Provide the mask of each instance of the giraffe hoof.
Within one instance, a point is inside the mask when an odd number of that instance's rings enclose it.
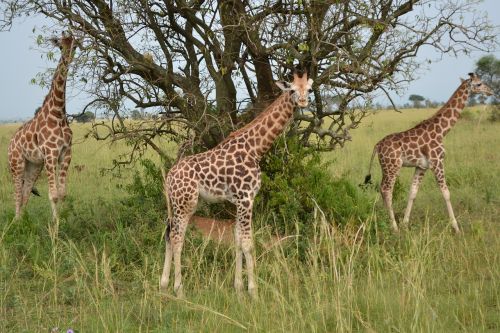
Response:
[[[66,197],[66,190],[62,190],[58,192],[57,196],[57,200],[59,201],[63,201]]]
[[[160,281],[160,290],[162,291],[166,291],[168,288],[168,283],[169,281],[162,278]]]
[[[258,297],[257,289],[255,288],[249,288],[248,291],[249,294],[251,299],[254,300],[256,300]]]
[[[180,299],[184,299],[185,297],[184,298],[183,286],[181,285],[177,288],[176,288],[174,292],[175,292],[176,297]]]
[[[239,293],[241,293],[243,290],[243,285],[242,281],[235,281],[234,286],[235,290]]]

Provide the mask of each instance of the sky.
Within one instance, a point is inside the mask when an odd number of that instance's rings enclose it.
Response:
[[[48,61],[44,57],[44,51],[36,45],[36,36],[40,33],[40,29],[48,22],[42,17],[38,16],[17,21],[9,32],[0,32],[0,45],[2,45],[0,55],[0,99],[3,103],[0,107],[0,121],[13,120],[26,120],[32,116],[36,108],[40,106],[48,90],[48,86],[44,88],[29,83],[37,74],[44,71],[48,68],[54,68],[57,63]],[[475,62],[486,53],[478,52],[472,52],[470,56],[461,55],[458,59],[450,55],[442,56],[429,48],[421,48],[417,56],[417,61],[423,61],[432,60],[432,63],[419,70],[417,79],[409,84],[408,88],[402,96],[392,95],[393,100],[399,105],[406,103],[410,94],[417,94],[434,101],[446,101],[458,85],[460,77],[466,77],[467,73],[473,70]],[[486,0],[478,6],[478,10],[487,12],[491,23],[497,26],[497,31],[500,31],[500,0]],[[79,113],[85,104],[85,96],[68,86],[67,103],[67,113]],[[378,98],[377,101],[384,105],[388,105],[389,101],[383,98]],[[493,54],[500,59],[500,51],[498,48]]]

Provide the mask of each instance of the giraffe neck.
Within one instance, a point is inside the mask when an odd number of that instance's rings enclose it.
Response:
[[[270,149],[275,139],[283,130],[286,125],[293,115],[294,108],[295,104],[292,99],[290,92],[284,92],[269,106],[251,122],[245,126],[229,135],[220,145],[229,142],[239,142],[244,141],[246,150],[258,160]]]
[[[460,115],[466,104],[470,94],[470,87],[468,81],[464,81],[440,110],[436,114],[434,117],[435,119],[434,123],[441,128],[443,135],[446,135],[456,123],[459,119]]]
[[[63,51],[63,55],[62,55],[57,67],[54,75],[52,81],[51,87],[45,99],[40,112],[39,111],[40,115],[46,117],[50,115],[57,118],[64,118],[66,114],[65,107],[65,98],[66,84],[69,65],[73,57],[71,52]]]

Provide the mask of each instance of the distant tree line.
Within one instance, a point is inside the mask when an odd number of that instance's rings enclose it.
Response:
[[[94,113],[90,111],[87,111],[83,113],[73,117],[74,120],[79,123],[87,123],[91,122],[95,120],[95,115]]]

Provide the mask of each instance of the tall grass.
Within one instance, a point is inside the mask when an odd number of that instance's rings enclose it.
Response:
[[[450,230],[443,199],[431,175],[427,175],[415,203],[409,231],[397,237],[385,229],[387,217],[375,190],[365,192],[373,213],[363,221],[353,219],[340,230],[324,219],[319,206],[309,224],[313,232],[305,258],[299,254],[300,234],[292,234],[276,243],[268,227],[275,217],[257,212],[255,225],[263,226],[254,232],[259,296],[254,302],[247,295],[239,300],[232,287],[234,275],[233,247],[200,238],[194,230],[189,230],[183,255],[183,268],[186,300],[175,299],[171,291],[161,294],[158,286],[163,260],[163,215],[135,214],[124,199],[127,195],[123,185],[130,183],[134,170],[124,172],[121,179],[99,173],[99,168],[109,166],[110,158],[126,148],[119,145],[108,146],[90,141],[74,146],[73,165],[86,164],[82,172],[71,169],[69,183],[69,198],[62,208],[60,225],[52,223],[47,196],[32,198],[21,221],[11,222],[14,212],[10,177],[7,173],[5,153],[0,159],[0,332],[46,332],[55,327],[83,332],[236,332],[241,331],[290,332],[496,332],[500,330],[500,243],[498,217],[500,178],[498,171],[499,152],[493,148],[499,139],[499,125],[486,122],[465,121],[459,123],[446,140],[447,157],[446,168],[457,218],[466,227],[463,237],[455,237]],[[357,184],[363,179],[373,144],[387,133],[406,128],[431,114],[432,110],[412,110],[399,114],[384,112],[368,118],[362,128],[353,133],[354,141],[344,149],[325,156],[335,160],[330,172]],[[406,170],[401,175],[401,193],[394,204],[400,213],[404,207],[412,171]],[[0,130],[0,151],[5,151],[14,126],[2,126]],[[42,193],[47,193],[46,180],[42,178],[38,187]],[[83,135],[85,129],[77,125],[74,136]],[[300,221],[289,220],[291,227]]]

